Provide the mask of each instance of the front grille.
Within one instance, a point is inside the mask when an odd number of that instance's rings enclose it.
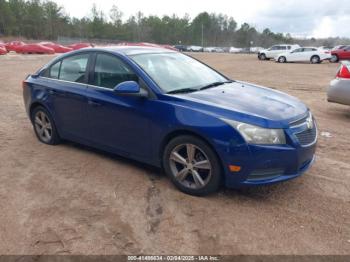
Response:
[[[317,132],[316,125],[312,125],[314,126],[310,129],[307,129],[299,133],[296,133],[295,135],[298,140],[300,144],[300,145],[304,146],[309,145],[315,142],[317,136]]]

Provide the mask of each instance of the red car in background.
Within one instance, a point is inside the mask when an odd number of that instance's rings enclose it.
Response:
[[[7,48],[6,50],[5,44],[1,43],[0,44],[0,55],[8,54],[7,53]]]
[[[339,49],[331,51],[332,59],[331,57],[331,62],[338,62],[340,60],[350,60],[350,46],[346,46]]]
[[[27,54],[53,54],[55,53],[54,49],[45,46],[40,44],[26,44],[16,48],[16,52],[18,53]]]
[[[92,45],[88,43],[78,43],[74,44],[68,45],[68,47],[74,49],[72,50],[77,50],[82,48],[91,47],[92,47]]]
[[[47,47],[51,48],[57,53],[64,53],[69,52],[73,50],[73,48],[68,47],[58,44],[51,42],[42,42],[38,43],[40,44]]]
[[[13,51],[17,51],[17,48],[23,45],[25,45],[25,43],[21,41],[12,41],[7,43],[6,42],[5,46],[8,52]]]

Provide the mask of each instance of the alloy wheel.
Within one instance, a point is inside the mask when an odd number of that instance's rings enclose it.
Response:
[[[35,130],[41,141],[48,143],[52,138],[52,126],[50,120],[46,114],[46,113],[42,111],[37,111],[34,118],[34,122]]]
[[[212,166],[209,159],[205,153],[199,147],[192,144],[186,143],[188,144],[181,144],[177,146],[171,151],[169,160],[170,164],[170,168],[173,176],[179,183],[188,188],[194,189],[198,189],[202,188],[206,186],[210,180],[212,175]]]
[[[312,57],[311,62],[314,64],[319,63],[319,58],[317,56],[313,56],[315,57]]]

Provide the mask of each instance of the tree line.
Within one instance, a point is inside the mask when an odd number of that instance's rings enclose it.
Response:
[[[294,43],[326,45],[333,45],[339,42],[343,42],[348,39],[333,38],[320,40],[314,39],[303,40],[299,39],[293,39],[289,34],[275,33],[267,28],[260,32],[253,26],[245,23],[239,26],[233,17],[221,14],[202,12],[192,19],[187,15],[182,17],[165,15],[161,17],[152,15],[146,16],[140,11],[124,20],[122,11],[114,4],[107,15],[93,5],[89,15],[80,19],[67,15],[63,7],[52,1],[32,0],[0,0],[0,36],[22,37],[37,40],[56,40],[60,37],[116,41],[145,42],[152,42],[162,44],[177,44],[215,46],[233,46],[238,47],[261,46],[266,47],[278,43]]]

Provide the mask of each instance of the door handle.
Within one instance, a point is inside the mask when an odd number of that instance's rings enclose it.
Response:
[[[98,106],[101,106],[101,104],[92,100],[88,100],[88,104],[91,106],[96,106],[94,107]]]
[[[50,89],[49,88],[48,93],[52,95],[58,94],[58,92],[56,90]]]
[[[66,96],[66,92],[64,91],[52,89],[49,89],[48,92],[50,95],[62,96]]]

